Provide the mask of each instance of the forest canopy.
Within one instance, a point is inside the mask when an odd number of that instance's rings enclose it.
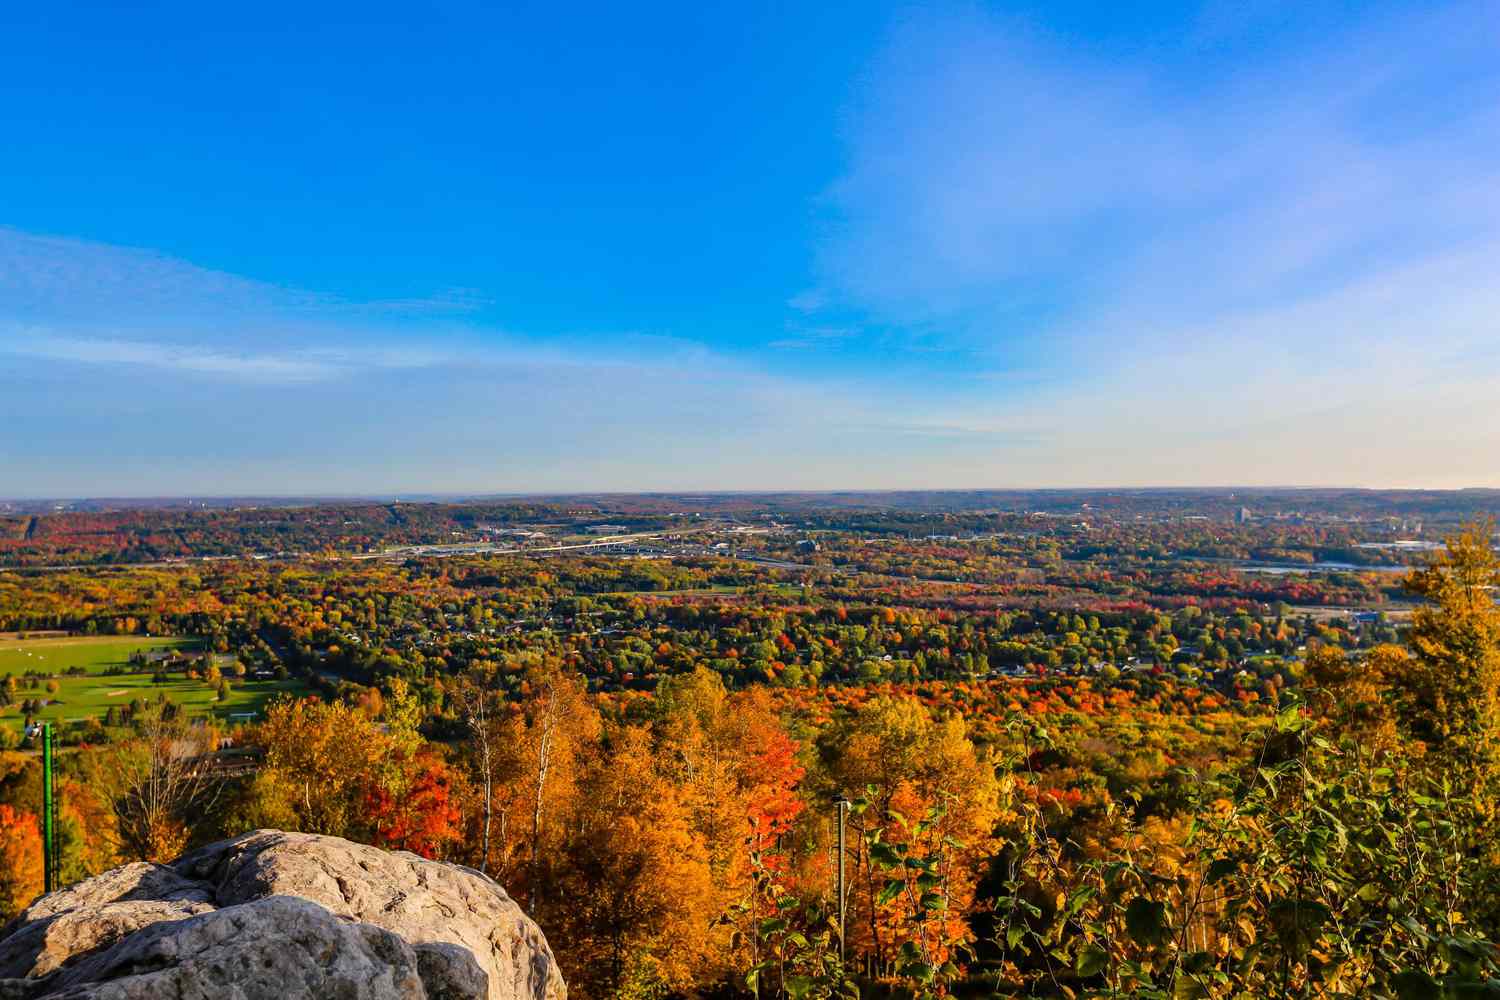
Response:
[[[1377,548],[1380,569],[1325,567],[1303,574],[1250,572],[1256,551],[1323,562],[1319,545],[1382,544],[1400,525],[1225,521],[1034,520],[1017,533],[916,532],[905,512],[814,512],[843,525],[738,531],[733,523],[624,545],[692,546],[682,553],[605,550],[398,552],[388,557],[237,558],[109,571],[75,568],[0,574],[0,731],[14,748],[0,760],[0,908],[13,915],[42,888],[34,721],[49,721],[63,747],[57,784],[61,878],[71,882],[127,859],[165,860],[194,844],[262,826],[335,835],[469,865],[496,878],[544,928],[575,996],[1433,997],[1499,995],[1496,817],[1500,804],[1500,569],[1488,523],[1456,528],[1442,547]],[[1213,598],[1191,596],[1210,572],[1223,582]],[[1210,538],[1241,553],[1206,556]]]

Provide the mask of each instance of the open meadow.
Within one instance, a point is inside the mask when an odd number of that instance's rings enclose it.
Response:
[[[192,717],[212,714],[222,720],[241,713],[258,713],[280,693],[295,696],[306,692],[305,685],[295,680],[232,682],[226,700],[216,701],[216,687],[200,680],[190,680],[174,674],[166,683],[155,683],[149,673],[131,675],[66,677],[56,678],[59,690],[55,694],[47,692],[44,683],[32,692],[23,685],[17,696],[17,704],[0,709],[0,727],[18,732],[25,722],[20,702],[30,698],[44,698],[50,702],[32,714],[35,719],[64,725],[96,718],[103,721],[110,707],[123,707],[138,699],[149,701],[162,694]]]
[[[193,650],[200,645],[197,640],[172,636],[149,637],[129,636],[69,636],[61,637],[26,638],[0,637],[0,677],[24,675],[28,670],[60,674],[74,667],[81,667],[94,675],[114,666],[126,667],[131,654],[137,651],[166,650]]]
[[[105,674],[111,667],[127,667],[131,653],[160,650],[191,651],[202,645],[197,640],[172,636],[152,637],[82,636],[74,637],[0,638],[0,678],[15,677],[18,683],[13,705],[0,707],[0,727],[18,732],[26,721],[22,702],[45,699],[48,703],[32,713],[32,718],[63,724],[105,718],[110,707],[123,707],[136,700],[153,700],[161,694],[193,716],[212,714],[222,719],[241,713],[259,713],[278,693],[299,694],[306,690],[301,681],[231,681],[226,699],[219,701],[215,684],[171,672],[166,682],[155,682],[151,673]],[[68,676],[65,671],[82,667],[88,674]],[[43,673],[51,679],[26,678],[28,672]],[[55,682],[57,692],[47,690]]]

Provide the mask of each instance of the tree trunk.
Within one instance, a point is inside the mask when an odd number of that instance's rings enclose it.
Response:
[[[539,851],[545,786],[550,760],[553,731],[555,725],[556,697],[555,691],[549,690],[545,713],[540,723],[542,728],[538,748],[538,768],[533,813],[533,825],[530,849],[529,910],[534,917],[538,898],[539,874]]]

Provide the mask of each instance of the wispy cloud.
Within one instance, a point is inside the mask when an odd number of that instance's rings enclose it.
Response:
[[[800,324],[789,324],[788,336],[769,342],[769,347],[780,350],[802,350],[844,343],[860,335],[861,331],[849,326],[816,326]]]
[[[320,381],[341,373],[343,367],[329,360],[306,357],[229,353],[210,349],[144,342],[45,336],[31,332],[0,343],[0,352],[39,361],[111,366],[125,365],[192,373],[228,376],[256,381],[289,382],[295,383]]]
[[[925,8],[901,23],[851,114],[849,171],[829,190],[820,282],[800,300],[856,310],[885,323],[903,323],[1044,363],[1061,350],[1069,363],[1160,340],[1164,328],[1211,328],[1220,322],[1351,288],[1376,275],[1466,248],[1478,251],[1500,248],[1500,63],[1492,27],[1497,10],[1486,2],[1344,24],[1309,46],[1239,60],[1172,53],[1193,65],[1189,74],[1142,61],[1100,60],[1051,39],[1037,27],[969,8],[941,15]]]
[[[797,299],[804,323],[854,316],[965,350],[982,378],[931,398],[930,419],[939,424],[1019,435],[1046,445],[1037,451],[996,453],[983,480],[1033,482],[1497,482],[1488,456],[1500,442],[1500,417],[1481,401],[1500,396],[1500,301],[1493,262],[1500,259],[1500,55],[1492,1],[1331,22],[1303,45],[1233,47],[1250,22],[1206,12],[1201,29],[1151,60],[1099,58],[1051,38],[1040,28],[973,8],[919,8],[898,25],[850,112],[848,170],[826,194],[818,283]]]
[[[24,287],[27,295],[0,297],[0,421],[15,432],[0,438],[0,466],[9,472],[4,493],[357,491],[383,484],[416,490],[764,487],[771,484],[833,487],[855,481],[891,450],[920,447],[926,459],[994,445],[1003,437],[931,424],[919,393],[882,392],[833,376],[780,376],[691,340],[635,331],[557,339],[518,336],[491,328],[390,324],[379,310],[323,309],[321,297],[281,290],[136,251],[9,232],[7,292]],[[844,329],[817,327],[799,331],[806,338],[837,341]],[[74,281],[88,308],[56,306]]]
[[[0,228],[0,356],[88,366],[122,366],[268,384],[304,384],[351,377],[370,370],[425,368],[458,362],[464,347],[433,335],[432,324],[448,324],[490,304],[479,289],[442,288],[429,297],[356,300],[253,280],[148,250]]]
[[[0,225],[0,305],[7,318],[30,317],[54,321],[127,323],[139,319],[159,328],[211,318],[223,327],[231,323],[393,316],[462,316],[492,304],[490,298],[479,290],[458,287],[437,289],[430,296],[359,300],[273,284],[201,266],[156,251],[64,237],[35,234]]]
[[[88,366],[128,366],[223,377],[254,382],[294,384],[325,381],[371,370],[422,368],[455,362],[455,354],[415,348],[376,347],[359,351],[324,346],[286,353],[258,353],[202,345],[117,339],[59,336],[31,328],[0,336],[0,354],[37,361],[70,363]]]
[[[170,320],[210,313],[218,317],[314,309],[330,301],[324,296],[286,288],[203,267],[151,250],[115,246],[91,241],[29,233],[0,226],[0,298],[8,317],[33,316],[79,321],[158,316]]]
[[[824,224],[808,289],[786,300],[786,321],[755,341],[772,348],[759,358],[645,330],[544,338],[501,329],[483,289],[360,301],[261,282],[157,253],[0,228],[0,424],[0,468],[28,470],[28,488],[47,493],[180,489],[304,491],[1237,483],[1496,484],[1500,423],[1500,67],[1493,0],[1318,22],[1317,30],[1277,33],[1317,5],[1265,14],[1265,5],[1212,3],[1190,28],[1128,53],[1086,50],[977,7],[914,6],[861,79],[847,116],[847,168],[816,205]]]

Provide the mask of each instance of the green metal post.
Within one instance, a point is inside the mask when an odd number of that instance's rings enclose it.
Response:
[[[43,758],[43,833],[45,884],[45,891],[50,894],[54,889],[55,854],[54,833],[52,734],[50,723],[42,723]]]

